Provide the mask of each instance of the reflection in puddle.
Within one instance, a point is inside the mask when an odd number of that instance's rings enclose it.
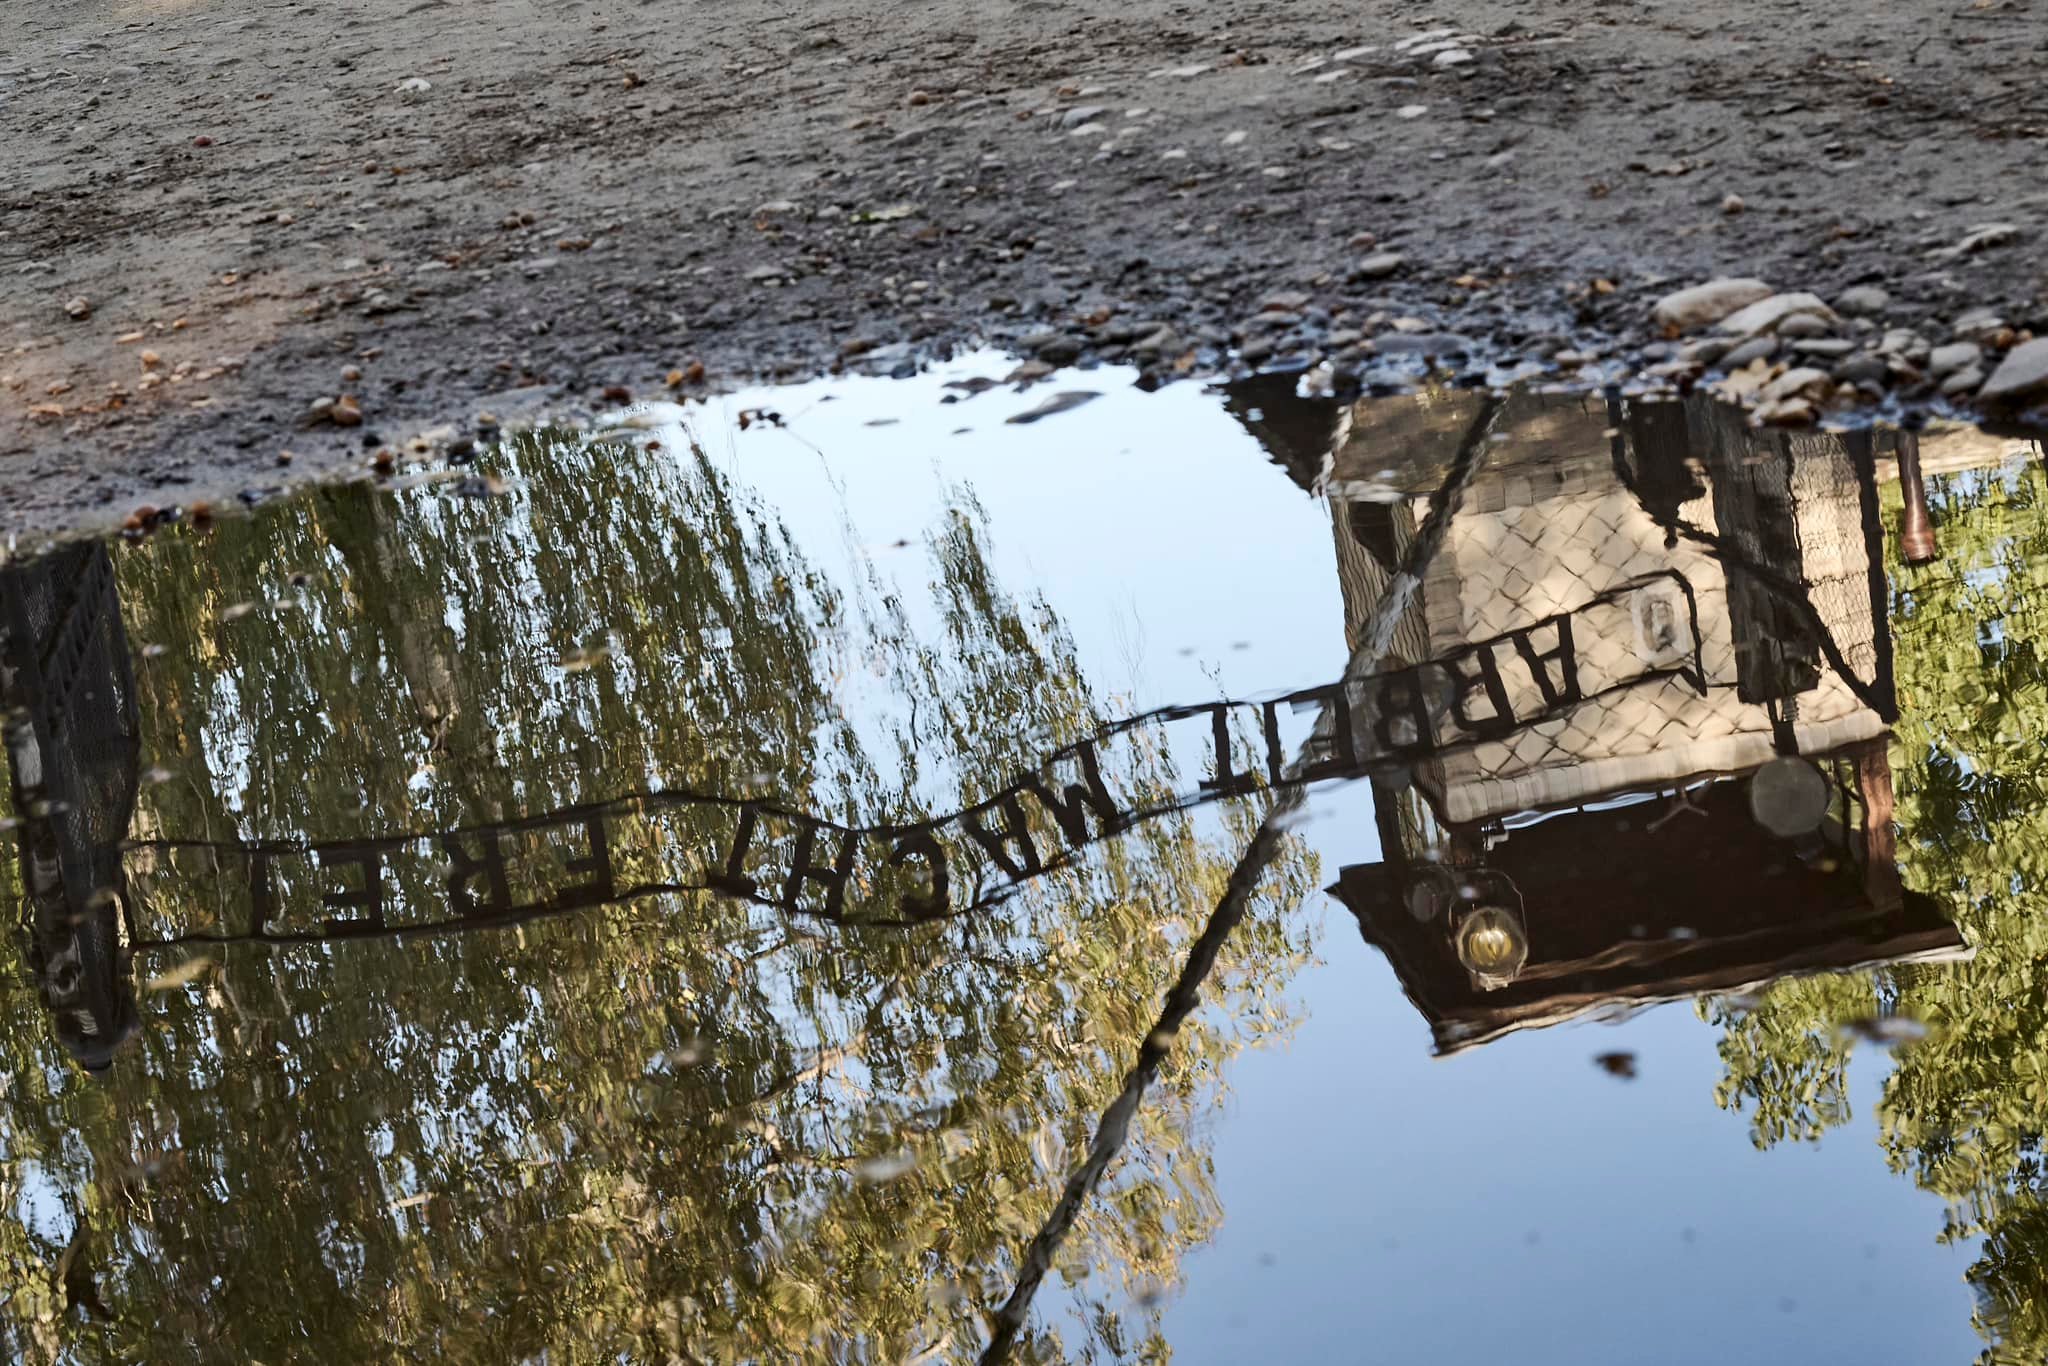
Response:
[[[1987,1239],[1976,1271],[1986,1333],[2031,1342],[2030,1053],[2033,967],[2025,834],[2042,817],[2029,705],[2044,685],[2025,626],[2044,545],[2039,461],[1979,433],[1756,433],[1714,406],[1442,393],[1340,406],[1264,381],[1227,395],[1100,393],[1083,408],[959,376],[803,390],[635,419],[614,432],[510,439],[457,476],[325,489],[205,529],[173,525],[141,544],[72,546],[4,570],[6,695],[21,951],[0,1026],[12,1076],[0,1107],[0,1241],[13,1273],[6,1342],[16,1355],[186,1359],[215,1341],[251,1358],[374,1357],[392,1340],[491,1361],[551,1353],[653,1359],[1150,1359],[1163,1347],[1164,1305],[1226,1218],[1210,1154],[1234,1057],[1315,1021],[1293,987],[1317,952],[1364,976],[1312,913],[1324,886],[1383,955],[1444,1053],[1586,1014],[1693,997],[1724,1036],[1722,1104],[1746,1107],[1763,1144],[1847,1121],[1845,1067],[1857,1039],[1903,1044],[1879,1116],[1887,1152]],[[1610,1049],[1600,1065],[1633,1078],[1636,1053]]]

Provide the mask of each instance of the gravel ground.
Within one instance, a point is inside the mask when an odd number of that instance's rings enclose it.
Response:
[[[0,324],[0,528],[22,531],[117,520],[132,507],[275,486],[285,472],[321,472],[486,411],[565,410],[849,365],[890,370],[971,340],[1003,341],[1041,365],[1128,359],[1160,381],[1298,364],[1336,387],[1521,368],[1586,382],[1713,383],[1792,423],[1848,409],[1970,408],[1987,382],[2011,413],[2047,395],[2048,278],[2041,246],[2048,187],[2048,18],[2039,1],[1808,3],[1454,0],[1427,8],[1386,0],[852,5],[729,0],[717,7],[529,0],[11,1],[0,21]],[[1761,281],[1720,298],[1781,296],[1763,327],[1722,328],[1711,307],[1667,329],[1651,313],[1669,292],[1719,277]]]

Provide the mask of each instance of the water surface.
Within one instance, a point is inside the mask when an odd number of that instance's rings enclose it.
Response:
[[[1757,432],[1710,403],[1441,391],[1351,403],[1295,396],[1291,381],[1142,393],[1110,369],[1017,390],[986,354],[904,381],[846,379],[633,414],[599,431],[524,434],[395,479],[307,491],[240,518],[17,558],[2,576],[14,856],[2,872],[21,927],[0,947],[0,1226],[8,1351],[31,1360],[1075,1360],[1953,1360],[2037,1357],[2048,1336],[2037,1148],[2043,1110],[2041,670],[2030,627],[2048,564],[2039,449],[1974,431]],[[1094,396],[1031,422],[1011,422],[1065,391]]]

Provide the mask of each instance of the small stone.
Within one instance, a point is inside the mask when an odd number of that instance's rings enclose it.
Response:
[[[1753,303],[1721,319],[1718,327],[1726,334],[1747,337],[1782,331],[1784,322],[1794,317],[1809,315],[1827,323],[1837,322],[1837,315],[1822,301],[1812,293],[1794,292],[1777,294]]]
[[[1086,105],[1068,109],[1061,115],[1060,124],[1063,128],[1074,129],[1095,121],[1105,112],[1104,106]]]
[[[1927,362],[1927,369],[1931,375],[1938,378],[1977,365],[1982,357],[1982,348],[1972,342],[1959,342],[1935,348],[1930,352]]]
[[[1988,306],[1971,310],[1956,319],[1951,329],[1955,336],[1962,339],[1981,340],[1995,337],[2007,329],[2004,319]]]
[[[203,135],[193,137],[192,145],[199,148],[210,147],[213,143],[213,139],[209,136]]]
[[[1881,356],[1865,353],[1845,360],[1830,372],[1837,381],[1860,385],[1867,383],[1883,383],[1890,370]]]
[[[777,199],[764,202],[754,210],[754,217],[759,218],[775,217],[797,213],[800,206],[793,201],[785,199]]]
[[[1079,339],[1060,334],[1042,342],[1033,349],[1037,359],[1056,366],[1072,364],[1079,359],[1084,345]]]
[[[1798,313],[1785,318],[1776,331],[1781,337],[1795,339],[1827,337],[1833,330],[1828,322],[1816,315],[1808,313]]]
[[[1765,401],[1756,408],[1755,415],[1758,421],[1766,425],[1791,426],[1808,424],[1814,419],[1815,411],[1811,402],[1802,397],[1790,397]]]
[[[1667,332],[1684,333],[1717,323],[1740,310],[1773,296],[1771,287],[1760,280],[1745,278],[1720,278],[1665,295],[1652,309],[1652,321]]]
[[[1181,350],[1181,341],[1178,333],[1170,326],[1161,326],[1158,330],[1132,343],[1132,352],[1140,357],[1176,354]]]
[[[1826,372],[1812,367],[1800,367],[1789,370],[1765,386],[1760,396],[1766,403],[1806,396],[1811,390],[1823,395],[1832,388],[1832,377]]]
[[[91,316],[93,307],[90,301],[83,296],[77,296],[66,302],[63,307],[67,315],[74,320],[83,321]]]
[[[1352,279],[1376,279],[1391,276],[1403,267],[1405,259],[1400,253],[1382,252],[1367,257],[1358,262],[1352,272]]]
[[[1416,355],[1435,357],[1470,354],[1471,344],[1466,338],[1452,334],[1425,332],[1394,332],[1375,337],[1373,344],[1375,350],[1381,355]]]
[[[1944,396],[1957,397],[1973,392],[1983,384],[1984,376],[1980,367],[1975,364],[1955,372],[1942,381],[1940,388]]]
[[[2022,344],[2007,354],[1978,394],[1979,402],[2002,404],[2016,403],[2048,391],[2048,338],[2040,338]]]
[[[1433,59],[1433,65],[1439,68],[1447,68],[1467,64],[1474,60],[1474,53],[1462,48],[1448,48],[1437,53]]]
[[[362,373],[358,366],[350,364],[341,368],[341,377],[344,382],[353,383],[361,379]]]
[[[1872,316],[1883,313],[1890,305],[1890,296],[1886,291],[1875,286],[1857,286],[1844,291],[1837,297],[1834,306],[1839,313],[1855,316]]]
[[[1679,360],[1691,364],[1710,365],[1719,361],[1730,352],[1730,344],[1726,339],[1714,338],[1704,338],[1686,344],[1679,352]]]
[[[1792,349],[1796,354],[1824,359],[1838,360],[1848,355],[1856,349],[1856,343],[1847,339],[1823,338],[1795,340]]]
[[[161,363],[161,357],[159,353],[153,350],[145,349],[139,353],[138,359],[144,369],[153,369]]]
[[[922,107],[930,104],[932,97],[928,92],[920,89],[911,91],[906,98],[905,104],[912,107]]]
[[[1888,355],[1894,355],[1918,365],[1926,363],[1929,353],[1928,343],[1909,329],[1900,328],[1887,331],[1880,342],[1879,350]]]
[[[1721,202],[1721,211],[1726,215],[1732,216],[1740,214],[1745,210],[1746,204],[1742,197],[1731,192],[1725,196]]]
[[[1402,106],[1395,111],[1396,117],[1403,120],[1412,120],[1421,117],[1428,112],[1428,106],[1421,104],[1410,104]]]
[[[1261,305],[1261,312],[1285,312],[1298,313],[1310,303],[1312,297],[1304,292],[1282,292],[1268,297]]]
[[[353,395],[344,395],[334,401],[327,414],[328,418],[334,425],[348,427],[359,426],[363,420],[358,401]]]
[[[1748,340],[1736,346],[1723,356],[1723,364],[1730,369],[1739,369],[1761,359],[1767,359],[1776,353],[1781,343],[1774,337],[1765,336]]]
[[[427,93],[432,89],[431,82],[421,77],[413,77],[402,81],[394,88],[394,92],[408,96],[415,96]]]
[[[2021,236],[2018,225],[2007,223],[1973,225],[1968,229],[1965,237],[1951,247],[1929,253],[1937,258],[1952,259],[2009,243]]]

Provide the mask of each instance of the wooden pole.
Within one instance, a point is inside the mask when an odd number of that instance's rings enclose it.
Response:
[[[1940,557],[1931,523],[1920,465],[1917,433],[1901,430],[1897,439],[1897,456],[1903,504],[1899,541],[1902,558],[1908,565],[1928,564]]]

